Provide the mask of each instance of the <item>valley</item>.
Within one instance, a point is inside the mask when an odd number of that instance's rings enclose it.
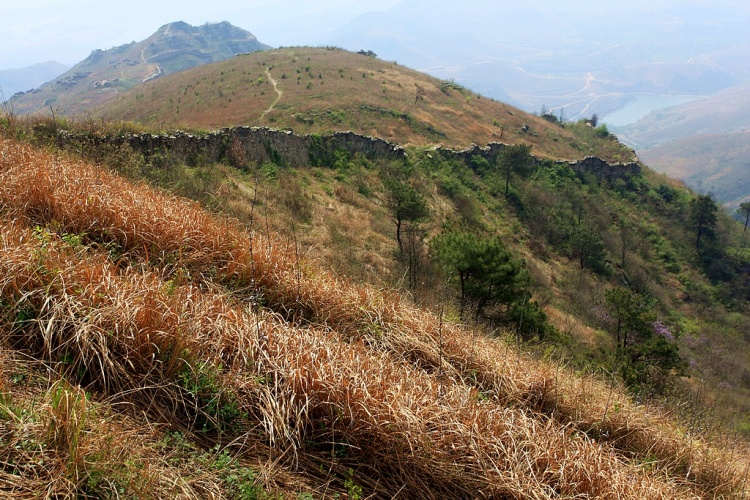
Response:
[[[725,90],[713,96],[652,112],[639,120],[623,127],[611,127],[622,140],[636,149],[640,157],[656,170],[685,181],[690,187],[702,193],[709,193],[731,211],[750,196],[745,180],[750,159],[747,147],[748,115],[748,85],[742,85]]]

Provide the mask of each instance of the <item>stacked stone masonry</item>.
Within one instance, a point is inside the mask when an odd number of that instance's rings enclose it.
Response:
[[[261,164],[268,161],[272,161],[283,166],[299,167],[328,164],[334,158],[336,151],[343,150],[353,155],[359,154],[372,159],[400,160],[407,156],[405,149],[382,139],[360,135],[353,132],[338,132],[322,135],[297,135],[290,131],[253,127],[222,128],[205,134],[196,134],[179,131],[171,134],[129,134],[114,136],[83,135],[60,132],[56,138],[62,147],[67,142],[91,141],[93,145],[109,143],[119,146],[127,144],[135,151],[147,157],[156,154],[167,154],[188,164],[200,162],[219,162],[229,160],[230,148],[237,154],[238,144],[244,152],[244,162]],[[587,157],[579,161],[566,162],[576,173],[589,173],[603,179],[611,180],[641,174],[641,168],[636,162],[611,164],[597,157]],[[434,152],[446,158],[467,162],[474,156],[479,155],[490,161],[494,160],[506,145],[501,143],[490,143],[484,148],[474,145],[467,149],[458,151],[438,146],[434,148]]]

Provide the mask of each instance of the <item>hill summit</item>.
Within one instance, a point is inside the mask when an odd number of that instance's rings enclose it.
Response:
[[[119,93],[140,84],[166,75],[209,63],[227,59],[239,53],[248,53],[271,48],[257,40],[253,34],[224,21],[219,23],[208,23],[201,26],[192,26],[184,22],[172,22],[161,27],[151,36],[140,42],[133,42],[106,50],[96,49],[84,60],[56,79],[44,84],[40,88],[15,94],[11,101],[14,111],[21,114],[30,114],[51,108],[70,114],[78,113],[93,105],[107,102]]]
[[[125,92],[103,105],[91,107],[88,111],[91,116],[110,121],[135,122],[162,129],[216,129],[224,127],[253,126],[290,130],[300,135],[350,131],[363,135],[381,138],[401,146],[430,146],[438,144],[457,149],[494,142],[530,144],[537,155],[547,158],[575,160],[595,154],[612,163],[625,163],[635,160],[632,150],[624,147],[604,130],[599,131],[605,140],[596,140],[596,145],[585,143],[568,127],[560,126],[556,118],[534,116],[504,103],[483,96],[453,81],[440,80],[397,63],[382,60],[364,50],[357,53],[334,47],[287,47],[244,55],[151,81]],[[592,137],[597,132],[589,126]]]

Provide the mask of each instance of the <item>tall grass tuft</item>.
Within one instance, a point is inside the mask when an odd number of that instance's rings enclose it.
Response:
[[[126,404],[162,424],[191,436],[208,448],[227,444],[243,460],[259,459],[259,452],[288,471],[297,471],[342,491],[360,489],[380,497],[599,497],[680,498],[727,496],[745,491],[746,458],[684,432],[664,414],[632,402],[622,391],[594,378],[577,376],[555,365],[535,360],[506,344],[477,334],[411,305],[396,293],[348,283],[317,268],[273,235],[243,228],[237,222],[208,214],[196,205],[142,185],[133,185],[98,168],[4,140],[0,144],[0,270],[1,330],[7,345],[44,363],[71,383],[56,385],[55,443],[72,458],[73,482],[81,477],[79,445],[90,412],[77,383],[117,404]]]

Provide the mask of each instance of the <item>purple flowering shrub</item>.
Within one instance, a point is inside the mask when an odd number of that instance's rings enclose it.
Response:
[[[670,342],[675,340],[675,337],[666,325],[660,321],[655,321],[651,323],[655,335],[661,336]]]

